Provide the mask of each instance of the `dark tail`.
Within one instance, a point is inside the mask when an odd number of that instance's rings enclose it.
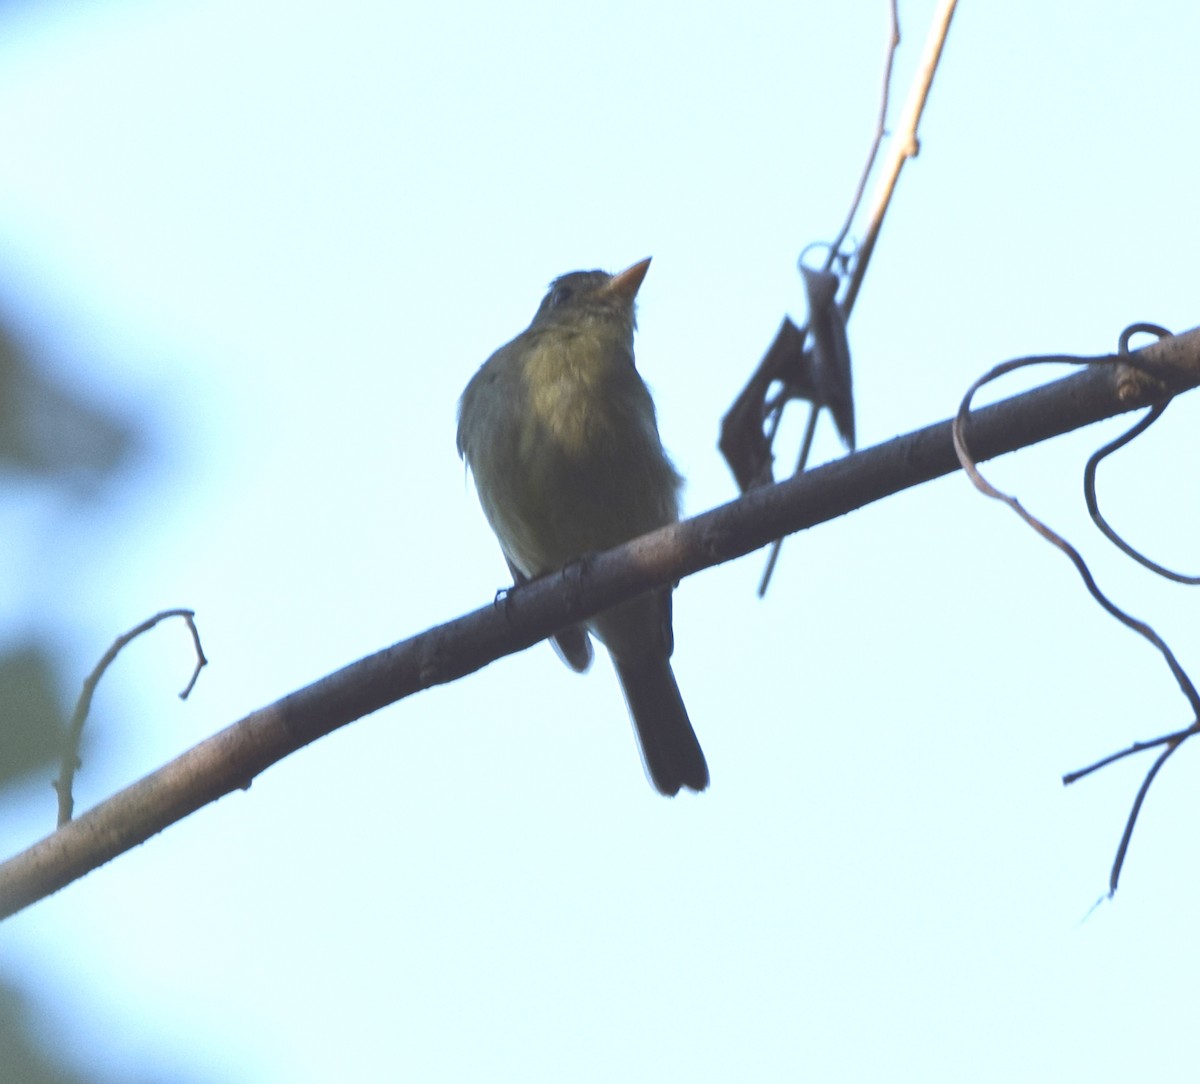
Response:
[[[664,795],[675,796],[682,787],[701,792],[709,785],[709,773],[704,755],[690,721],[667,656],[652,655],[648,658],[614,661],[638,739],[646,769],[655,788]]]

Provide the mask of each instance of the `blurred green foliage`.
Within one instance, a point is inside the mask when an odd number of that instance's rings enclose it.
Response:
[[[136,455],[135,430],[130,422],[50,376],[33,348],[23,342],[0,309],[0,512],[14,501],[46,500],[70,507],[104,500]],[[52,646],[57,639],[44,614],[0,613],[0,805],[12,798],[11,784],[40,776],[45,779],[45,828],[53,827],[56,807],[50,783],[57,776],[69,705],[64,705],[62,690],[78,689],[84,676]],[[81,1084],[105,1078],[65,1068],[57,1052],[60,1038],[10,974],[0,973],[0,1084]],[[43,584],[51,591],[57,578],[53,555],[11,537],[0,540],[0,576],[15,584]],[[69,515],[59,518],[67,527],[80,518]],[[4,522],[20,522],[20,517],[9,517]]]
[[[132,425],[109,410],[52,380],[0,315],[0,507],[19,490],[24,500],[34,496],[100,499],[131,461],[134,444]],[[5,630],[9,634],[0,650],[0,788],[36,772],[46,772],[48,783],[60,754],[65,715],[58,690],[78,685],[82,676],[62,674],[62,662],[43,639],[33,643]],[[55,571],[42,563],[40,548],[16,546],[11,538],[5,548],[9,559],[0,558],[0,576],[51,583]],[[29,628],[36,623],[18,615],[0,615],[5,625]]]
[[[0,324],[0,469],[35,478],[47,486],[91,489],[104,486],[128,461],[132,433],[127,423],[48,378],[19,347],[16,338]]]
[[[44,771],[62,756],[62,741],[65,733],[64,713],[58,697],[54,657],[45,647],[29,643],[19,643],[0,655],[0,787],[38,771]]]
[[[89,1079],[64,1068],[50,1057],[37,1027],[35,1011],[20,991],[0,978],[0,1059],[0,1080],[15,1084],[86,1084]]]

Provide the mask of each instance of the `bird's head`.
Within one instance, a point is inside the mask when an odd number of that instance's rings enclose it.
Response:
[[[649,257],[614,275],[599,270],[574,272],[560,276],[553,281],[533,320],[533,327],[567,323],[612,323],[632,330],[636,326],[635,297],[651,263]]]

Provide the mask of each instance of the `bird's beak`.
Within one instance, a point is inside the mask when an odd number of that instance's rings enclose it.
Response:
[[[651,258],[647,258],[634,264],[613,277],[605,287],[606,292],[616,294],[624,300],[629,302],[633,301],[647,272],[651,262]]]

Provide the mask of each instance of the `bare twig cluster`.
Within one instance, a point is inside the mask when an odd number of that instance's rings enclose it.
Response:
[[[194,612],[186,609],[173,609],[159,612],[117,638],[85,680],[73,714],[64,748],[59,778],[52,782],[58,797],[58,826],[62,826],[72,819],[74,806],[73,789],[74,775],[80,765],[80,750],[83,728],[89,712],[96,687],[108,668],[126,645],[167,618],[180,617],[185,621],[191,634],[196,656],[196,663],[190,679],[179,695],[181,699],[186,699],[194,687],[201,670],[207,663],[194,620]]]
[[[880,176],[860,246],[847,253],[846,244],[888,131],[887,122],[895,57],[901,41],[896,0],[889,4],[889,25],[880,107],[867,158],[842,226],[834,241],[826,246],[808,246],[800,257],[800,269],[805,281],[809,318],[801,328],[785,317],[772,345],[722,421],[719,446],[742,492],[773,481],[773,444],[787,403],[798,400],[809,402],[809,413],[794,474],[800,474],[807,466],[820,411],[828,408],[844,443],[852,452],[856,441],[849,351],[845,331],[904,164],[918,153],[918,128],[956,6],[956,0],[943,0],[934,15],[922,57]],[[775,540],[759,589],[760,598],[765,592],[783,541]],[[819,270],[805,266],[805,254],[814,247],[825,247],[828,255]]]
[[[968,448],[967,435],[971,401],[977,391],[992,380],[1018,369],[1050,362],[1089,365],[1128,364],[1151,380],[1161,381],[1166,395],[1149,405],[1148,414],[1118,439],[1103,446],[1089,458],[1084,474],[1085,499],[1094,522],[1113,544],[1146,568],[1176,582],[1193,585],[1200,582],[1200,577],[1188,576],[1171,571],[1146,557],[1123,540],[1100,513],[1095,487],[1096,469],[1102,460],[1146,431],[1164,412],[1172,399],[1170,374],[1147,359],[1129,354],[1129,345],[1132,334],[1152,334],[1162,340],[1171,338],[1169,331],[1152,324],[1138,324],[1126,329],[1120,338],[1119,354],[1093,358],[1078,358],[1059,356],[1016,359],[996,366],[971,385],[963,399],[953,425],[954,448],[964,471],[981,492],[1006,504],[1039,535],[1062,551],[1072,562],[1092,597],[1108,614],[1151,644],[1160,654],[1189,705],[1193,720],[1188,726],[1161,737],[1137,743],[1086,768],[1063,776],[1064,785],[1070,784],[1119,759],[1152,748],[1163,748],[1147,773],[1131,807],[1110,874],[1109,895],[1115,894],[1137,820],[1150,786],[1166,761],[1187,738],[1200,731],[1200,694],[1171,649],[1151,625],[1136,618],[1115,604],[1097,583],[1084,558],[1074,546],[1028,510],[1016,498],[997,489],[981,475]]]

